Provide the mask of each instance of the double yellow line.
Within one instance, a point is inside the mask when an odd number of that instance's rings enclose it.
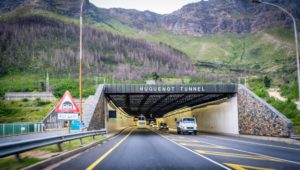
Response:
[[[116,144],[109,150],[99,158],[87,168],[85,169],[88,170],[92,170],[102,161],[115,149],[124,141],[127,140],[125,139],[129,137],[128,136],[132,133],[134,129],[132,129],[123,139]]]

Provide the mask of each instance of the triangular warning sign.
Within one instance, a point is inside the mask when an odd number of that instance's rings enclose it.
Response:
[[[71,95],[69,91],[66,91],[56,107],[54,111],[56,112],[71,113],[79,113],[80,111],[77,105]]]

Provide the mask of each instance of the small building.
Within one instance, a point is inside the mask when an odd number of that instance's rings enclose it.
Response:
[[[8,100],[21,100],[23,99],[34,100],[38,98],[42,100],[56,100],[55,95],[54,97],[53,93],[49,92],[9,92],[5,93],[5,99]]]

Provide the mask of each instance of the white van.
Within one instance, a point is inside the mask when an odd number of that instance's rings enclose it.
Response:
[[[180,121],[176,122],[177,130],[177,134],[182,134],[186,133],[195,134],[196,136],[197,132],[197,123],[195,118],[193,117],[184,117],[186,118],[182,118]]]
[[[146,126],[146,120],[145,116],[141,115],[142,116],[138,116],[137,125],[138,128],[145,128]]]

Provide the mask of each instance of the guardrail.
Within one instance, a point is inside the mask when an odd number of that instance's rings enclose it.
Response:
[[[19,158],[20,160],[19,154],[23,152],[29,151],[34,149],[50,145],[57,144],[58,148],[60,151],[62,150],[61,145],[64,142],[74,140],[79,138],[82,145],[82,138],[92,136],[94,137],[98,135],[102,135],[106,133],[106,129],[101,129],[103,130],[98,130],[85,132],[73,134],[56,136],[54,137],[49,137],[36,139],[32,140],[28,140],[16,142],[11,142],[3,144],[0,144],[0,158],[15,154],[18,160]]]

